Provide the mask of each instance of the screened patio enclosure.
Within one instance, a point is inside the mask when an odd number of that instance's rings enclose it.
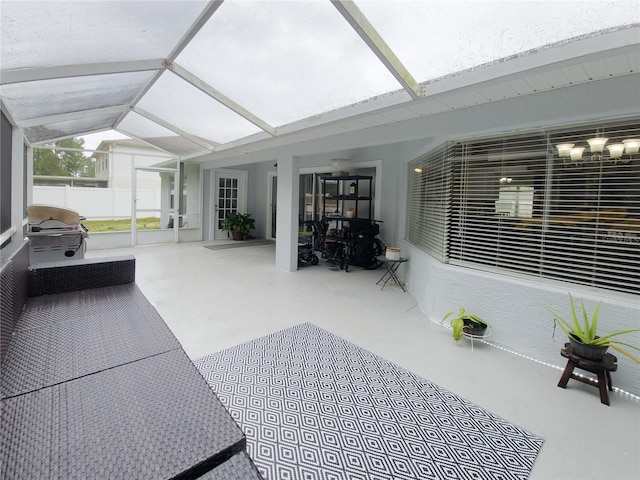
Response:
[[[208,222],[213,180],[225,168],[246,174],[247,207],[262,229],[271,217],[267,183],[277,175],[277,223],[276,268],[295,271],[295,237],[300,206],[299,175],[330,170],[334,159],[349,159],[353,167],[376,170],[376,218],[384,220],[381,235],[411,257],[404,273],[419,309],[435,322],[460,304],[492,319],[492,341],[539,360],[557,365],[561,338],[553,338],[538,305],[545,303],[559,310],[566,305],[567,290],[586,298],[589,308],[602,298],[616,324],[611,329],[636,327],[640,313],[635,288],[626,288],[629,279],[638,278],[638,259],[632,243],[622,245],[634,273],[627,278],[612,260],[597,285],[581,281],[582,272],[540,277],[537,263],[504,256],[503,234],[511,230],[493,228],[541,211],[530,188],[548,184],[546,216],[570,214],[550,201],[565,198],[561,183],[569,178],[574,186],[600,184],[570,175],[637,172],[638,157],[599,169],[563,169],[555,176],[549,166],[559,158],[553,141],[537,141],[535,156],[500,160],[511,170],[503,175],[493,161],[506,150],[496,147],[489,156],[467,155],[455,166],[451,184],[461,193],[468,186],[460,180],[475,181],[485,211],[478,215],[472,196],[459,195],[453,203],[470,223],[455,225],[429,217],[412,226],[407,203],[448,192],[429,189],[411,197],[414,163],[428,162],[429,154],[448,145],[474,145],[517,136],[536,138],[559,131],[572,143],[582,142],[610,123],[631,125],[619,141],[634,139],[640,123],[640,7],[637,2],[463,1],[303,1],[15,2],[2,0],[1,9],[2,195],[2,243],[21,237],[30,191],[31,148],[62,138],[114,131],[146,143],[182,163],[202,167],[202,222]],[[640,395],[640,370],[624,359],[617,375],[619,387]],[[416,226],[454,249],[437,257],[411,236]],[[637,177],[625,176],[630,193],[624,200],[634,221],[640,214]],[[566,243],[553,232],[557,245],[547,251],[561,264]],[[538,224],[512,230],[527,238],[541,237]],[[485,164],[477,175],[457,175],[479,157]],[[488,232],[495,245],[488,260],[482,238]],[[578,231],[586,242],[603,230]],[[520,321],[512,321],[513,304],[521,306]],[[514,177],[514,183],[501,188],[495,181]],[[531,184],[521,184],[520,172],[528,172]],[[524,199],[513,207],[514,191]],[[485,220],[499,211],[499,223]],[[616,233],[606,241],[621,243]]]
[[[640,15],[636,2],[563,2],[563,7],[572,9],[571,23],[558,14],[554,1],[409,2],[399,1],[174,1],[67,1],[24,2],[3,0],[0,86],[3,112],[12,126],[19,129],[27,147],[35,147],[64,138],[113,131],[138,140],[181,162],[201,163],[207,169],[274,159],[292,144],[352,135],[351,145],[386,143],[417,137],[414,132],[402,130],[368,140],[356,138],[377,129],[456,110],[637,72],[637,59],[632,48],[609,57],[606,50],[633,40]],[[578,48],[580,54],[602,52],[597,58],[574,61],[544,74],[514,75],[545,63],[559,62],[575,57],[575,46],[596,36],[600,41]],[[203,213],[199,235],[206,239],[215,221]],[[205,181],[201,195],[208,199],[214,196]],[[305,153],[287,149],[287,156]]]

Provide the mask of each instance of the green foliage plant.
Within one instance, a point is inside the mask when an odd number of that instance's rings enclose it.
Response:
[[[448,312],[440,322],[441,324],[451,317],[450,324],[453,329],[453,337],[455,341],[459,341],[462,336],[463,329],[465,325],[465,320],[479,327],[484,326],[488,326],[487,322],[478,316],[473,314],[467,313],[464,308],[461,308],[457,311]]]
[[[251,214],[244,214],[236,212],[235,213],[231,212],[223,221],[221,227],[222,231],[235,231],[245,235],[251,230],[255,228],[255,219],[253,219]]]
[[[86,177],[93,177],[95,174],[95,162],[93,158],[87,157],[80,151],[74,151],[84,149],[84,138],[69,138],[57,141],[49,147],[59,147],[59,149],[51,148],[34,148],[34,175],[53,176]]]
[[[635,362],[640,364],[640,359],[625,348],[640,351],[638,347],[625,342],[620,341],[615,338],[628,333],[639,332],[640,329],[628,329],[615,331],[601,336],[597,335],[598,318],[600,308],[602,301],[598,302],[590,318],[583,300],[581,300],[581,314],[579,315],[576,309],[572,295],[568,293],[571,313],[571,318],[564,318],[555,311],[546,306],[542,306],[554,316],[554,321],[568,337],[572,337],[584,344],[611,348]]]

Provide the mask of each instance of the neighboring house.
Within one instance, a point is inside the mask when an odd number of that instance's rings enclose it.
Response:
[[[107,181],[107,188],[115,188],[128,189],[132,188],[132,178],[134,171],[133,167],[147,167],[156,166],[172,158],[170,156],[135,140],[120,139],[102,141],[92,156],[95,160],[95,178]],[[160,176],[156,172],[137,171],[137,189],[151,189],[160,188]]]

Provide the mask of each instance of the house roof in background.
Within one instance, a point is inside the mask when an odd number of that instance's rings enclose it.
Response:
[[[360,1],[299,0],[295,2],[271,1],[57,1],[31,2],[1,0],[0,101],[12,123],[24,129],[27,140],[33,145],[112,129],[183,160],[236,155],[317,136],[358,130],[466,106],[639,71],[638,48],[640,9],[636,1],[589,1],[490,1]]]

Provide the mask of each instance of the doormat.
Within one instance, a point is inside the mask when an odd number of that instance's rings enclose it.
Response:
[[[213,245],[207,245],[204,247],[213,250],[218,250],[234,248],[247,247],[251,246],[268,245],[275,244],[275,241],[266,239],[256,239],[254,240],[248,240],[236,241],[232,243],[228,243]]]
[[[194,363],[246,434],[248,452],[263,476],[270,480],[333,480],[497,479],[527,479],[544,440],[402,368],[310,323],[305,323],[198,359]]]

